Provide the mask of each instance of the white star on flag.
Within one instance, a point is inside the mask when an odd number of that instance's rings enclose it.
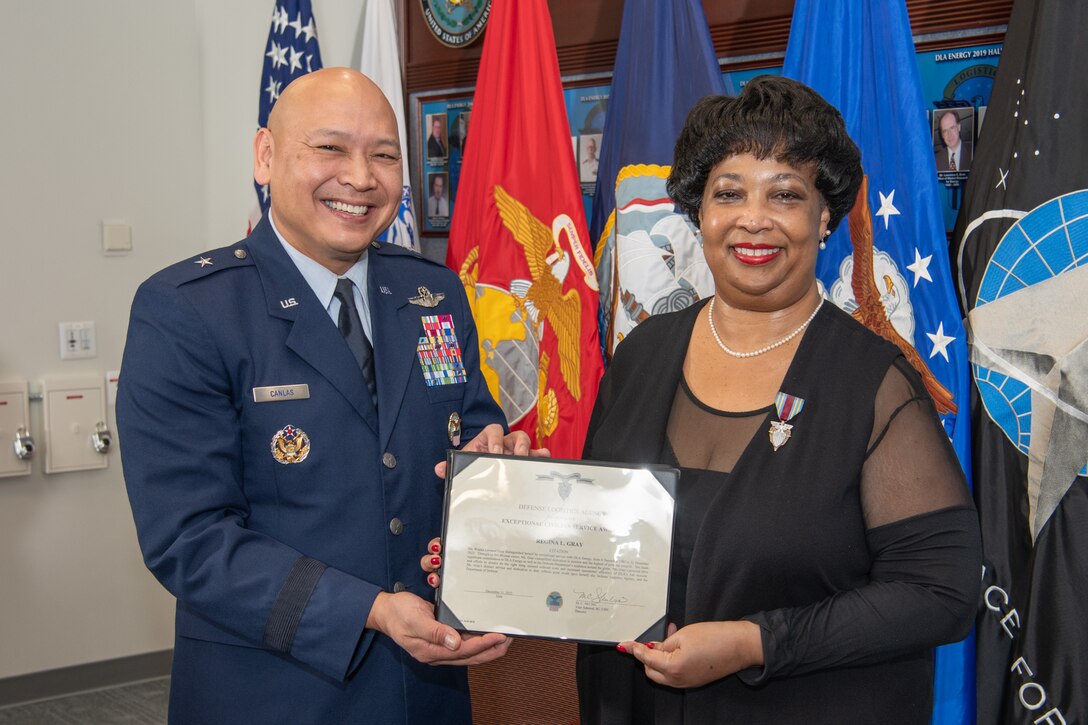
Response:
[[[876,212],[876,216],[883,217],[886,231],[888,229],[889,221],[889,217],[900,214],[899,210],[894,207],[893,202],[895,191],[894,188],[886,197],[882,192],[878,192],[881,204],[880,209]]]
[[[295,21],[290,21],[289,26],[294,30],[296,39],[302,32],[302,19],[301,13],[297,14]]]
[[[276,81],[270,77],[268,86],[264,90],[269,93],[269,99],[270,103],[274,103],[278,98],[280,94],[281,83]]]
[[[286,11],[281,5],[274,11],[273,24],[276,33],[282,34],[288,25],[289,19]]]
[[[272,61],[273,68],[277,68],[281,65],[285,65],[287,62],[286,57],[287,47],[281,47],[273,41],[272,47],[266,54]]]
[[[906,268],[914,273],[913,287],[916,287],[920,279],[924,279],[932,283],[933,280],[929,272],[928,267],[932,259],[932,254],[922,258],[918,249],[915,247],[915,261]]]
[[[939,354],[943,357],[946,362],[950,362],[947,350],[948,345],[956,339],[955,337],[946,336],[943,331],[943,320],[939,325],[936,334],[926,332],[926,336],[930,339],[933,344],[933,348],[928,358],[932,358]]]
[[[303,53],[293,48],[289,48],[290,56],[290,65],[289,72],[293,73],[297,70],[301,70],[302,66],[301,60],[303,56]]]
[[[306,42],[309,43],[317,34],[316,28],[313,17],[311,17],[308,24],[301,29],[301,33],[306,36]]]

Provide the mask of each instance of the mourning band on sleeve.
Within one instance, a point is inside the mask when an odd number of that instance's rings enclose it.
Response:
[[[284,653],[290,652],[299,622],[311,595],[319,579],[326,569],[326,565],[315,559],[301,555],[286,578],[269,615],[263,639],[265,645],[273,650]]]

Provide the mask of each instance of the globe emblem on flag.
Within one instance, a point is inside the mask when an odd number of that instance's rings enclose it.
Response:
[[[516,424],[535,408],[538,394],[538,374],[539,344],[524,306],[513,294],[498,287],[477,282],[475,286],[474,312],[481,349],[481,369],[493,397],[498,401],[511,425]]]
[[[1081,190],[1048,201],[1033,210],[1008,229],[991,256],[979,287],[976,302],[977,308],[1039,283],[1058,278],[1063,274],[1088,263],[1088,190]],[[986,412],[1024,456],[1028,454],[1031,441],[1032,396],[1029,386],[1017,379],[976,364],[972,370]],[[1088,475],[1088,465],[1081,468],[1079,475]],[[1054,310],[1055,317],[1069,312],[1061,310]]]

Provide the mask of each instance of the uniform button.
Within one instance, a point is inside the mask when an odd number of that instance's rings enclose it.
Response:
[[[393,587],[393,593],[399,593],[405,591],[407,588],[405,584],[400,581],[396,581]]]
[[[393,535],[400,535],[404,529],[404,525],[402,521],[398,518],[393,518],[389,524],[389,529]]]
[[[397,460],[395,455],[389,452],[383,453],[382,461],[383,465],[387,468],[391,469],[395,468],[397,464]]]
[[[240,260],[246,259],[247,255],[246,251],[242,249],[237,249],[234,253],[235,257]]]

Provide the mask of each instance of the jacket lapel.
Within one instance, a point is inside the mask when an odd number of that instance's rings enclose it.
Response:
[[[382,448],[386,446],[400,410],[410,376],[418,365],[416,358],[418,341],[421,329],[420,308],[408,304],[408,299],[418,294],[416,287],[410,285],[411,280],[398,279],[393,273],[389,261],[377,250],[371,250],[368,266],[367,292],[371,313],[372,330],[374,335],[375,363],[378,386],[378,407],[382,423],[380,437]],[[428,309],[427,314],[438,314],[444,305],[440,304],[433,312]]]
[[[378,419],[358,365],[330,317],[282,247],[265,217],[247,239],[247,245],[260,275],[266,298],[267,309],[270,316],[290,321],[292,326],[285,341],[286,346],[329,381],[345,398],[374,431],[378,433]]]

